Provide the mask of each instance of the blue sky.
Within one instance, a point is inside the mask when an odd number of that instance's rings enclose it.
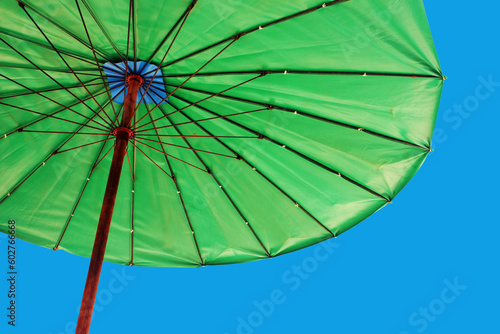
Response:
[[[500,222],[494,212],[498,205],[498,151],[493,145],[499,141],[495,124],[500,124],[500,76],[498,36],[498,6],[491,1],[471,6],[469,1],[424,1],[444,74],[449,78],[445,83],[438,120],[433,152],[417,175],[390,205],[335,240],[281,257],[247,264],[194,269],[132,268],[104,263],[91,333],[263,333],[382,333],[386,334],[443,333],[495,333],[500,331],[498,321],[500,290],[498,265]],[[1,332],[54,334],[73,333],[89,260],[62,252],[57,252],[18,241],[18,324],[14,330],[6,324],[6,279],[0,282]],[[6,238],[0,234],[0,254],[6,254]]]

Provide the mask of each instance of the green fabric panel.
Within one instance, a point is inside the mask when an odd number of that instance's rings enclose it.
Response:
[[[197,238],[204,261],[211,264],[225,264],[243,261],[244,262],[266,257],[266,254],[250,230],[210,175],[190,168],[181,164],[176,164],[176,173],[183,198]]]
[[[214,71],[253,70],[257,68],[263,69],[364,71],[395,73],[440,75],[440,70],[421,1],[401,1],[387,0],[381,1],[357,0],[338,4],[244,35],[225,52],[203,71]],[[263,19],[260,12],[253,16],[243,9],[236,15],[220,19],[217,32],[212,32],[213,17],[200,14],[201,9],[197,7],[190,18],[200,24],[192,27],[191,36],[198,36],[194,39],[185,38],[183,44],[178,44],[181,54],[174,54],[180,57],[199,49],[198,45],[206,46],[233,36],[246,29],[230,29],[235,26],[257,27],[271,21]],[[174,73],[191,73],[199,68],[204,62],[221,49],[222,45],[199,55],[178,63],[170,69]],[[205,3],[205,7],[215,7],[218,5]],[[260,3],[256,8],[261,9]]]
[[[74,254],[90,257],[94,238],[105,189],[101,185],[106,183],[111,161],[110,153],[99,165],[92,174],[86,188],[74,214],[61,240],[60,248]],[[115,208],[117,215],[112,216],[115,223],[111,226],[105,255],[105,259],[122,264],[128,264],[130,249],[130,228],[125,228],[126,225],[130,226],[130,221],[129,206],[124,207],[126,203],[130,203],[130,190],[127,191],[123,188],[128,188],[127,178],[123,178],[119,185],[120,201],[116,201]],[[98,153],[94,147],[95,153],[92,162],[86,165],[86,171],[80,175],[80,186],[78,190],[82,189],[83,185],[86,180]],[[128,165],[124,165],[122,172],[123,175],[128,172]],[[104,147],[104,154],[110,147],[112,143],[111,141]],[[116,236],[117,230],[122,232],[121,239]],[[119,254],[116,250],[117,247],[124,250]],[[78,196],[74,196],[73,202],[76,203]],[[70,218],[69,211],[67,218]],[[68,165],[72,165],[70,161]]]
[[[134,218],[135,225],[134,230],[134,263],[138,265],[157,266],[197,266],[200,262],[191,232],[178,195],[171,179],[161,171],[144,156],[140,152],[136,152],[137,165],[136,170],[136,200]]]
[[[333,75],[270,74],[223,94],[262,103],[269,103],[276,106],[310,114],[364,129],[429,148],[434,127],[434,122],[429,122],[429,119],[435,119],[443,81],[439,79],[398,77]],[[255,75],[194,77],[184,87],[217,93],[255,76]],[[219,97],[215,97],[199,104],[222,112],[230,108],[229,114],[258,109],[258,105],[233,101]],[[167,84],[180,85],[186,78],[167,78]],[[194,102],[205,98],[210,95],[196,95]],[[174,94],[178,95],[185,90],[181,89]],[[271,93],[273,98],[270,102],[268,97]]]
[[[44,3],[33,1],[23,1],[28,5],[26,9],[31,16],[53,44],[59,49],[70,52],[77,55],[85,56],[89,59],[93,59],[93,55],[91,50],[71,37],[57,26],[58,25],[80,38],[83,41],[87,41],[86,35],[74,2],[69,3],[70,9],[66,7],[68,2],[51,3],[47,5]],[[20,6],[15,2],[5,0],[1,2],[2,6],[2,14],[9,18],[0,25],[0,31],[14,34],[15,36],[45,45],[49,48],[51,48],[44,37]],[[48,58],[57,63],[64,64],[56,54],[52,53]],[[18,41],[16,46],[22,47],[25,43]],[[95,46],[100,49],[100,44]],[[32,47],[31,43],[26,45]]]
[[[292,250],[296,250],[331,237],[331,235],[299,209],[295,207],[294,203],[284,196],[274,187],[251,169],[241,169],[241,174],[230,179],[222,185],[233,199],[236,205],[241,211],[255,231],[255,232],[271,255],[277,255]],[[221,179],[224,175],[222,171],[228,163],[227,158],[213,158],[214,165],[210,167],[217,178]],[[267,223],[272,215],[274,224]]]
[[[99,147],[93,146],[86,150],[75,150],[53,155],[44,165],[39,168],[10,196],[2,204],[2,214],[17,220],[16,230],[17,236],[21,239],[47,247],[54,247],[74,205],[74,200],[78,195],[80,186],[85,179],[88,167],[93,164],[93,160]],[[78,248],[74,243],[73,247]],[[77,240],[83,235],[79,235]],[[90,253],[85,255],[89,257]]]
[[[62,105],[58,105],[46,99],[38,100],[26,95],[13,98],[4,98],[0,100],[0,133],[5,134],[9,133],[13,130],[20,128],[35,121],[45,118],[44,123],[53,125],[53,129],[58,129],[64,131],[72,127],[71,123],[65,122],[59,119],[70,120],[77,123],[83,124],[89,120],[85,117],[91,117],[95,114],[82,104],[75,105],[74,97],[65,92],[61,97],[61,92],[47,92],[42,94]],[[95,108],[94,100],[86,100],[86,104],[92,108]],[[108,97],[100,95],[96,97],[97,101],[101,103]],[[73,93],[77,96],[83,96],[83,94],[76,89],[72,89]],[[67,107],[83,116],[78,115],[64,108],[63,106]],[[88,88],[94,95],[97,90],[93,87]],[[99,127],[97,123],[91,122],[88,125]],[[89,127],[86,131],[98,131]],[[102,92],[102,88],[98,88],[99,90],[96,95]],[[47,117],[44,115],[52,115],[55,117]],[[23,108],[28,110],[22,110],[17,108]],[[102,120],[98,119],[96,121],[102,122]],[[11,93],[9,96],[16,95]],[[45,125],[42,129],[48,127]]]
[[[240,120],[251,129],[276,141],[280,144],[288,147],[333,169],[389,199],[396,195],[420,166],[428,153],[427,149],[389,140],[359,131],[302,116],[291,113],[282,114],[279,122],[269,122],[269,114],[262,113],[238,116]],[[225,128],[228,132],[224,133],[222,128],[218,133],[226,135],[241,135],[242,130],[222,119],[218,123],[226,122]],[[197,98],[187,98],[191,101],[197,101]],[[404,178],[409,171],[409,176]]]

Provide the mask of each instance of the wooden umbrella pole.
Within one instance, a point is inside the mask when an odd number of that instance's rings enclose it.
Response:
[[[140,76],[134,75],[127,76],[128,87],[128,91],[124,102],[123,115],[121,120],[120,127],[116,128],[113,133],[116,137],[116,142],[106,188],[95,239],[81,306],[76,330],[75,334],[87,334],[89,331],[98,285],[107,242],[114,207],[122,168],[128,142],[133,133],[129,128],[135,109],[138,90],[144,81]]]

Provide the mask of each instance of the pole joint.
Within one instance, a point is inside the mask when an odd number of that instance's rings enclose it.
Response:
[[[121,133],[125,134],[126,138],[129,139],[133,137],[134,136],[134,132],[130,129],[125,127],[118,127],[113,130],[113,136],[117,137],[117,139],[120,135],[120,137],[125,136]]]

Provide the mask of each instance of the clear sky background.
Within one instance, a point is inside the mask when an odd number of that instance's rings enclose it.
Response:
[[[207,333],[211,334],[326,333],[336,334],[381,333],[388,334],[441,333],[500,333],[498,315],[500,311],[499,238],[500,233],[499,204],[498,149],[500,116],[499,5],[489,1],[472,5],[469,1],[424,1],[442,68],[448,79],[445,83],[434,141],[434,149],[421,170],[391,204],[335,240],[277,258],[239,265],[184,269],[128,267],[107,263],[103,266],[91,333]],[[5,235],[0,236],[0,310],[0,333],[56,334],[73,333],[88,268],[89,259],[46,249],[18,240],[18,294],[17,325],[14,329],[7,325],[6,240]]]

